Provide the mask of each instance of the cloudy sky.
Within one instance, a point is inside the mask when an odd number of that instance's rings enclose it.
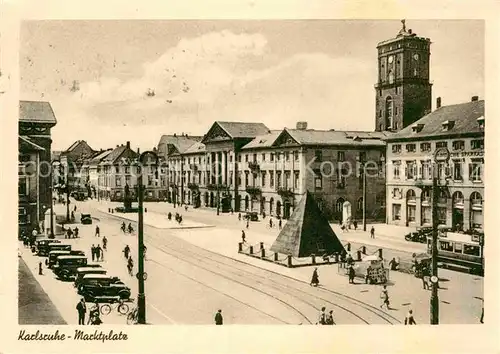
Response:
[[[78,139],[84,139],[95,149],[111,147],[129,140],[133,146],[144,149],[154,147],[162,134],[175,133],[204,134],[214,120],[255,121],[263,122],[271,129],[295,126],[295,121],[306,120],[312,129],[374,130],[375,85],[377,74],[377,43],[396,36],[402,25],[399,21],[308,20],[304,21],[32,21],[22,23],[20,60],[21,100],[50,100],[59,123],[53,130],[53,150],[64,150]],[[433,101],[440,95],[444,104],[460,103],[475,95],[484,96],[484,26],[482,21],[423,21],[409,20],[406,25],[419,35],[431,38],[431,79],[433,83]],[[72,90],[73,82],[77,82],[78,90]],[[147,96],[148,90],[154,90],[154,96]]]

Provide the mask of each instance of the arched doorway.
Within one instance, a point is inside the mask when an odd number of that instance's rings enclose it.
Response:
[[[276,204],[276,215],[279,216],[281,215],[281,201],[278,200]]]
[[[462,193],[463,192],[458,191],[452,194],[452,227],[457,230],[463,230],[464,218],[464,197]]]
[[[470,197],[470,227],[474,229],[483,229],[483,200],[481,194],[477,192],[473,192]]]
[[[350,202],[349,201],[345,201],[343,204],[342,209],[342,220],[347,223],[350,223],[352,220],[352,207]]]
[[[273,213],[274,198],[271,197],[269,203],[269,214],[272,215]]]
[[[416,221],[416,194],[414,190],[411,189],[407,191],[406,200],[406,226],[410,225],[408,224]]]
[[[248,211],[249,205],[249,199],[248,195],[246,195],[244,201],[245,212],[246,211]]]
[[[334,209],[335,219],[338,220],[340,224],[341,223],[344,221],[343,218],[343,205],[345,201],[343,198],[338,198],[335,204],[335,211]]]
[[[260,210],[260,212],[261,214],[265,212],[265,205],[266,199],[265,197],[261,197]]]
[[[283,210],[283,217],[284,219],[288,219],[290,218],[291,210],[291,203],[289,199],[287,199],[284,201]]]

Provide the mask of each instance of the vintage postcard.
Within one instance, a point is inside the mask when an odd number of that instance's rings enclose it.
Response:
[[[373,14],[347,2],[326,16],[332,5],[321,2],[304,12],[262,7],[260,15],[225,9],[220,2],[218,10],[172,13],[160,2],[115,11],[103,3],[81,13],[61,7],[60,12],[5,4],[17,20],[3,27],[0,72],[4,144],[6,176],[4,209],[9,231],[10,254],[2,295],[13,316],[4,319],[6,352],[418,352],[494,352],[499,349],[491,335],[497,326],[495,282],[494,185],[495,138],[486,138],[496,124],[494,116],[486,129],[485,115],[495,115],[498,68],[488,66],[498,50],[498,34],[486,7],[473,13],[425,12],[416,6],[387,4],[390,14],[372,8]],[[240,8],[257,12],[259,4],[251,1]],[[10,173],[16,162],[18,174]]]

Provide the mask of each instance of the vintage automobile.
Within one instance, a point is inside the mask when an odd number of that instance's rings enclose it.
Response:
[[[118,298],[124,300],[128,300],[131,295],[131,289],[124,284],[118,277],[100,274],[87,274],[83,276],[78,287],[78,293],[83,296],[86,301],[95,302],[114,302]]]
[[[259,220],[257,212],[247,212],[244,216],[245,219],[251,221],[257,221]]]
[[[84,224],[92,224],[92,219],[91,214],[81,214],[81,223]]]
[[[60,244],[62,242],[59,240],[48,239],[45,239],[37,241],[36,246],[36,252],[38,256],[44,256],[46,257],[50,251],[50,245],[56,244]]]
[[[46,261],[48,268],[52,268],[57,262],[57,258],[60,256],[67,255],[79,255],[83,256],[86,254],[82,251],[78,250],[52,250],[54,251],[50,251],[48,257]]]
[[[93,274],[91,275],[98,274],[103,274],[103,275],[107,274],[107,271],[101,267],[92,267],[84,266],[86,267],[81,267],[77,268],[76,273],[76,275],[74,285],[77,289],[78,288],[82,281],[84,276],[88,274]]]
[[[57,277],[62,280],[69,280],[73,278],[76,274],[77,268],[87,265],[87,259],[85,256],[71,255],[67,255],[63,256],[59,256],[56,263],[52,268]]]

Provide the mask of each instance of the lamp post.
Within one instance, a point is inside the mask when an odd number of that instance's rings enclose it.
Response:
[[[54,161],[51,161],[50,180],[50,232],[48,237],[50,238],[54,238],[55,237],[54,232],[53,217],[54,219],[53,212],[53,203],[54,205],[53,197],[53,182],[54,184],[53,177],[53,165]]]
[[[220,211],[220,186],[221,185],[217,184],[217,215],[219,215]]]
[[[153,156],[156,166],[158,162],[158,157],[156,153],[152,151],[146,151],[139,156],[140,170],[138,177],[138,254],[138,271],[137,275],[138,281],[138,301],[137,305],[138,309],[138,324],[146,324],[146,310],[145,287],[145,279],[147,276],[144,270],[144,235],[143,228],[144,230],[143,217],[143,197],[144,199],[143,171],[142,167],[145,163],[147,155]]]
[[[362,162],[363,174],[363,182],[362,180],[363,188],[363,197],[362,201],[363,215],[363,231],[366,231],[367,227],[366,222],[366,165],[364,161]]]
[[[432,235],[431,253],[432,257],[432,274],[431,279],[432,287],[432,291],[430,299],[430,325],[439,325],[439,309],[438,286],[438,271],[437,267],[438,259],[438,225],[439,225],[437,208],[439,187],[438,186],[439,172],[437,167],[438,163],[449,162],[450,154],[447,148],[440,148],[435,151],[434,158],[434,162],[432,170],[432,222],[433,226]]]

